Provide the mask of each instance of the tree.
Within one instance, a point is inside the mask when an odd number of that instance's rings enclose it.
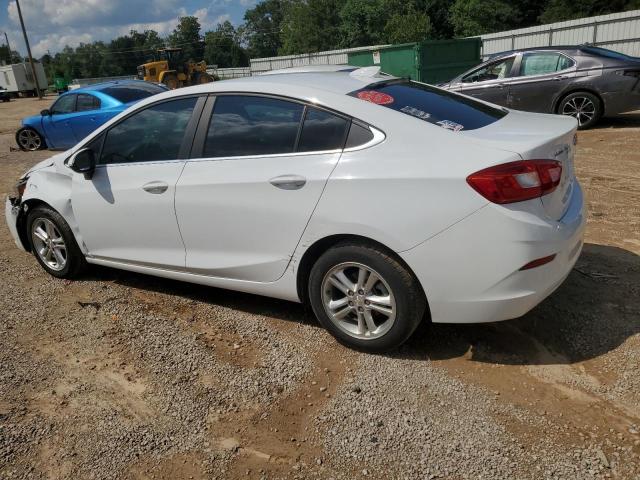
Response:
[[[342,34],[341,45],[346,48],[391,43],[403,43],[421,41],[430,36],[431,24],[425,1],[419,0],[347,0],[340,13]]]
[[[244,24],[242,29],[247,46],[248,53],[253,58],[268,57],[277,55],[282,46],[281,35],[282,22],[284,18],[285,10],[290,2],[289,0],[265,0],[260,2],[253,8],[246,11],[244,17]]]
[[[510,29],[517,25],[517,11],[513,4],[503,0],[456,0],[450,10],[450,15],[455,35],[461,37],[479,35],[492,32],[497,32]]]
[[[9,47],[6,45],[0,45],[0,61],[4,61],[8,64],[19,63],[23,62],[23,58],[21,56],[17,51],[13,50],[9,53]]]
[[[241,33],[238,32],[228,20],[223,23],[218,24],[215,31],[210,31],[205,34],[205,43],[204,58],[208,65],[214,64],[221,68],[230,67],[248,66],[248,57],[245,50],[240,43]]]
[[[285,17],[282,23],[282,46],[280,50],[280,54],[289,54],[304,53],[335,49],[340,43],[341,30],[339,13],[346,0],[297,0],[290,3],[285,12]]]
[[[377,0],[347,0],[339,14],[341,22],[341,46],[345,48],[374,45],[384,43],[384,29],[388,16],[385,10],[385,2]]]
[[[549,0],[546,4],[539,18],[542,23],[548,23],[584,17],[604,14],[640,8],[640,0],[583,0],[579,2],[564,0]]]
[[[431,29],[431,24],[428,15],[424,12],[420,12],[411,10],[406,13],[394,13],[385,25],[384,30],[385,38],[386,42],[393,44],[401,43],[418,42],[422,41],[429,36]]]
[[[169,36],[168,41],[171,46],[183,48],[183,56],[184,60],[200,61],[203,57],[204,47],[200,33],[201,27],[197,17],[191,16],[179,17],[179,22],[177,26]]]

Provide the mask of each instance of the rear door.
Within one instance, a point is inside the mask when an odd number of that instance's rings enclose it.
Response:
[[[210,98],[199,125],[193,152],[177,185],[175,202],[178,221],[186,249],[186,266],[189,271],[215,277],[263,282],[275,281],[282,276],[286,268],[330,174],[340,157],[350,123],[349,119],[334,113],[280,98],[254,95],[222,95]]]
[[[525,52],[519,64],[519,70],[514,78],[510,82],[511,108],[533,112],[552,113],[554,102],[572,81],[575,75],[575,61],[562,53],[551,51],[539,51],[537,52]]]
[[[460,82],[452,88],[452,90],[481,99],[482,100],[507,107],[509,106],[509,82],[517,55],[506,57],[481,67],[462,77]]]
[[[77,143],[77,139],[71,127],[71,120],[75,114],[76,102],[77,94],[65,94],[57,99],[50,109],[50,115],[42,117],[42,123],[45,133],[48,147],[58,149],[66,149],[71,147]]]

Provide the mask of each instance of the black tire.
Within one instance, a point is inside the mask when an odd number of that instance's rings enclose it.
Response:
[[[51,208],[44,206],[39,206],[29,212],[27,218],[27,232],[32,252],[42,267],[51,275],[60,278],[70,279],[76,277],[85,270],[87,266],[87,262],[76,241],[68,224],[60,214]],[[66,262],[61,269],[54,269],[44,261],[36,250],[37,246],[37,241],[34,235],[34,225],[36,226],[43,220],[47,220],[53,223],[57,231],[63,239],[66,252]]]
[[[163,76],[162,82],[165,86],[171,90],[176,89],[180,87],[180,83],[176,74],[172,73],[168,73]]]
[[[46,148],[46,144],[45,140],[35,129],[28,127],[21,127],[16,133],[15,137],[17,145],[21,150],[26,151],[34,151]]]
[[[195,85],[209,83],[214,81],[214,78],[212,76],[205,72],[195,72],[192,77],[192,85]]]
[[[308,287],[309,300],[314,313],[322,325],[342,344],[360,350],[375,353],[387,351],[398,347],[408,339],[423,319],[427,304],[425,295],[417,280],[408,268],[382,248],[362,243],[345,242],[337,245],[329,249],[319,258],[311,269]],[[339,327],[330,317],[324,305],[323,294],[323,285],[325,278],[334,268],[349,263],[359,264],[380,275],[391,291],[395,302],[395,319],[385,333],[375,338],[358,338]],[[352,315],[359,315],[354,311]]]
[[[572,116],[578,120],[579,124],[578,129],[583,130],[591,128],[599,121],[603,114],[603,106],[601,101],[595,94],[583,91],[571,93],[562,99],[558,105],[557,113],[565,115]]]

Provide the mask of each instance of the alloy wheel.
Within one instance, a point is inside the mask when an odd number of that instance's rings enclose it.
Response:
[[[365,340],[381,337],[389,331],[395,322],[397,309],[395,299],[389,285],[379,273],[363,264],[352,262],[338,264],[326,273],[322,283],[322,299],[324,308],[330,320],[339,328],[352,337]]]
[[[18,137],[18,142],[21,148],[32,151],[37,150],[41,147],[41,139],[38,133],[31,129],[25,128],[19,132]]]
[[[46,218],[37,218],[32,225],[32,240],[35,251],[44,264],[53,270],[58,271],[64,269],[68,257],[66,245],[63,237],[58,229],[52,221]]]
[[[577,96],[565,103],[562,110],[561,114],[572,116],[577,119],[580,126],[582,126],[593,120],[593,119],[596,114],[596,106],[592,100],[586,97]]]

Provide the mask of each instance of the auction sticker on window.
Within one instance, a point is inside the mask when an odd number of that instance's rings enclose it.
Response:
[[[358,98],[375,104],[382,105],[387,105],[393,103],[395,99],[390,95],[381,92],[370,90],[365,90],[357,93]]]
[[[456,132],[460,131],[464,129],[464,126],[458,123],[448,120],[442,120],[435,123],[443,128]]]

